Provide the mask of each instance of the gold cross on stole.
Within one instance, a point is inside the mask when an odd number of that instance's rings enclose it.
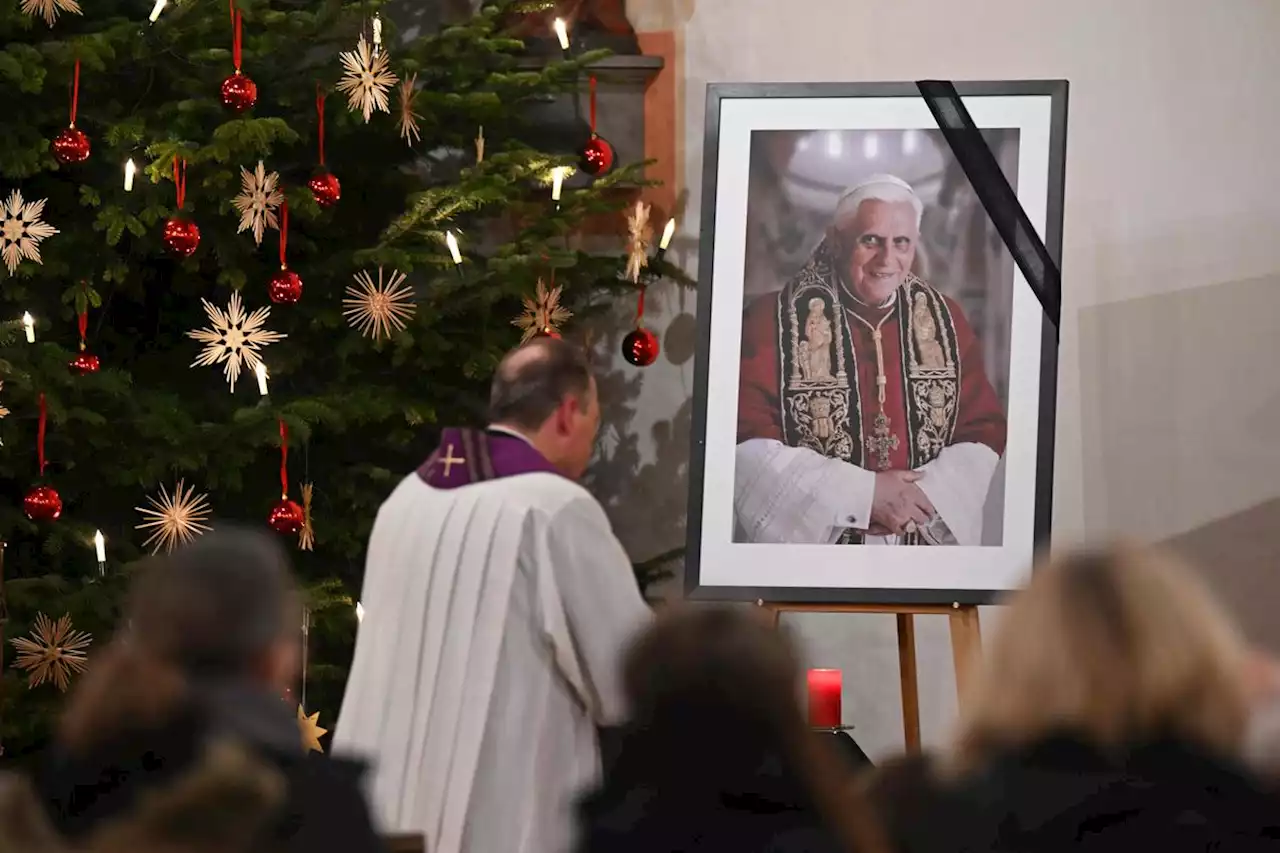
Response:
[[[877,374],[876,379],[879,410],[874,419],[873,436],[866,438],[865,442],[868,450],[876,455],[876,465],[881,470],[887,470],[890,466],[889,453],[899,447],[898,435],[890,433],[889,425],[890,421],[885,412],[887,376],[885,370],[881,330],[878,325],[872,329],[875,347]],[[880,322],[880,326],[892,315],[891,311]],[[864,324],[867,322],[858,317]]]
[[[890,466],[889,453],[899,447],[899,437],[889,431],[889,420],[883,412],[878,412],[874,421],[873,436],[867,437],[866,442],[867,449],[876,455],[876,465],[881,470],[887,470]]]
[[[449,444],[446,449],[445,457],[439,461],[443,463],[445,468],[444,474],[447,479],[450,475],[452,465],[465,463],[465,458],[457,458],[453,457],[453,445]]]

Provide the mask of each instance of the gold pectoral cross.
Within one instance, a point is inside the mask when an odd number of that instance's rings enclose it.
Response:
[[[449,444],[446,449],[446,453],[444,457],[438,461],[444,464],[444,474],[447,479],[450,475],[452,465],[465,463],[465,458],[457,458],[453,457],[453,445]]]
[[[888,417],[882,412],[878,412],[874,421],[873,435],[865,439],[868,450],[876,455],[876,465],[881,470],[887,470],[890,466],[890,452],[897,449],[899,445],[898,436],[890,431]]]

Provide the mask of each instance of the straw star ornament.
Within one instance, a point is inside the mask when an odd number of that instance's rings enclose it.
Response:
[[[422,117],[414,111],[413,104],[417,76],[416,72],[401,83],[400,90],[399,115],[398,123],[401,136],[410,147],[421,138],[418,122]]]
[[[207,523],[212,512],[207,494],[195,494],[194,487],[184,486],[184,481],[178,480],[172,495],[161,485],[159,498],[148,496],[149,507],[134,507],[144,518],[143,523],[136,525],[135,529],[151,533],[144,543],[144,548],[150,548],[153,555],[163,550],[168,553],[178,546],[192,541],[200,535],[212,529]]]
[[[412,318],[415,312],[412,288],[403,284],[407,276],[397,271],[392,271],[389,281],[384,281],[383,269],[379,267],[376,285],[369,273],[363,270],[353,276],[359,287],[349,286],[345,289],[346,297],[343,301],[345,315],[349,323],[363,335],[375,339],[390,338],[393,333],[405,329],[407,319]]]
[[[314,546],[314,531],[312,515],[312,506],[314,490],[314,485],[309,482],[301,485],[301,491],[303,507],[303,524],[299,531],[299,549],[305,551],[312,551]]]
[[[0,208],[0,256],[12,276],[23,259],[42,263],[38,245],[45,239],[60,232],[41,219],[47,199],[26,202],[20,191],[14,190]]]
[[[541,334],[559,336],[559,326],[572,318],[573,313],[560,305],[561,287],[548,288],[541,278],[537,281],[534,299],[524,297],[525,312],[511,322],[523,331],[522,344]]]
[[[629,234],[628,253],[625,276],[638,284],[641,270],[648,265],[648,253],[652,240],[652,229],[649,224],[650,205],[638,200],[634,208],[627,218]]]
[[[266,173],[263,162],[259,161],[253,173],[241,166],[242,192],[233,199],[234,206],[242,214],[237,233],[251,229],[256,244],[260,245],[266,227],[279,230],[279,225],[276,211],[284,200],[283,194],[279,188],[279,174],[275,172]]]
[[[64,615],[55,622],[43,613],[39,613],[29,637],[14,638],[10,641],[18,651],[14,665],[28,673],[29,689],[49,681],[64,692],[68,689],[72,675],[84,672],[87,665],[86,651],[93,639],[88,633],[74,630],[69,615]]]
[[[83,14],[77,0],[23,0],[20,11],[29,16],[41,15],[49,27],[53,27],[59,12],[66,12],[78,15]]]
[[[244,369],[255,370],[260,361],[260,352],[267,345],[285,339],[288,335],[264,329],[264,325],[270,314],[270,308],[260,308],[249,315],[244,309],[238,292],[233,292],[227,310],[223,311],[206,300],[201,300],[211,324],[210,328],[187,332],[188,337],[205,344],[204,350],[190,366],[211,366],[225,361],[224,373],[234,394],[236,380]]]
[[[375,51],[361,33],[356,50],[339,53],[345,72],[337,85],[337,89],[348,96],[348,108],[354,112],[360,112],[367,124],[374,109],[389,113],[388,90],[397,83],[399,78],[390,70],[386,51]]]

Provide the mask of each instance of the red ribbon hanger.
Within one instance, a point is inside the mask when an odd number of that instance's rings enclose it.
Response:
[[[282,199],[281,206],[281,219],[279,233],[279,256],[282,269],[287,268],[286,253],[288,226],[288,210],[287,199]]]
[[[184,207],[186,186],[186,161],[175,155],[174,162],[174,179],[176,190],[177,206],[180,211]]]
[[[592,136],[596,136],[597,116],[597,78],[593,75],[589,77],[589,106],[590,128]]]
[[[39,397],[39,414],[37,444],[39,471],[40,477],[44,476],[46,464],[45,451],[45,442],[47,423],[47,412],[45,394],[42,392]]]
[[[643,326],[643,321],[645,306],[645,301],[647,290],[647,286],[641,285],[638,297],[636,319],[635,324],[637,328]]]
[[[70,115],[70,126],[74,127],[76,122],[78,105],[78,98],[80,79],[80,61],[78,57],[75,62],[73,80],[73,88]]]
[[[287,470],[288,450],[288,429],[283,419],[279,419],[279,430],[281,442],[281,459],[280,476],[282,488],[282,500],[288,499],[288,474]]]
[[[325,103],[325,95],[318,83],[317,86],[316,105],[318,120],[319,165],[324,168],[325,162],[325,113],[324,109]]]
[[[80,348],[83,352],[86,346],[88,307],[87,286],[83,281],[81,284],[81,296],[83,300],[83,306],[78,315],[78,326],[80,338]]]
[[[235,0],[230,0],[229,4],[231,21],[233,28],[233,60],[236,73],[240,73],[242,65],[242,16],[240,11],[235,4]]]

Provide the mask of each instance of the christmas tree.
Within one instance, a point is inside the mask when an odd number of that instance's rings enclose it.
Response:
[[[636,291],[623,272],[622,236],[611,254],[587,254],[573,239],[585,222],[634,205],[637,172],[625,167],[551,194],[579,161],[576,151],[539,152],[525,107],[557,93],[585,90],[594,53],[530,64],[507,32],[512,7],[485,7],[472,18],[429,32],[398,31],[374,0],[157,0],[149,11],[141,0],[14,0],[0,11],[6,133],[0,143],[0,258],[6,267],[0,294],[0,475],[7,487],[0,513],[7,618],[0,729],[7,756],[20,757],[43,744],[62,697],[59,680],[75,675],[111,635],[130,566],[223,519],[274,526],[295,541],[309,604],[307,709],[333,721],[355,632],[364,546],[379,502],[429,453],[439,426],[481,419],[489,377],[500,355],[527,334],[556,333],[555,324]]]

